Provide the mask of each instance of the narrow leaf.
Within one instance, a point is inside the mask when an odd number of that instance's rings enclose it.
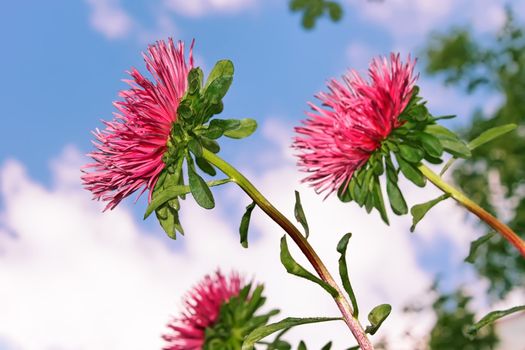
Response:
[[[179,219],[178,211],[168,205],[164,205],[164,206],[156,210],[156,215],[159,222],[161,226],[168,236],[173,239],[176,239],[176,233],[177,231],[184,235],[184,232]]]
[[[286,239],[286,236],[283,236],[281,240],[280,251],[280,259],[287,272],[291,274],[311,281],[319,285],[334,297],[338,295],[338,293],[336,289],[324,281],[314,275],[307,270],[296,262],[291,255],[289,251]]]
[[[443,152],[443,148],[438,138],[430,134],[426,133],[421,133],[419,138],[425,151],[431,156],[436,158],[440,158]]]
[[[392,307],[388,304],[382,304],[373,308],[369,314],[368,319],[371,324],[365,328],[365,332],[374,335],[382,324],[390,314]]]
[[[517,128],[517,124],[508,124],[496,127],[495,127],[485,131],[473,140],[469,142],[468,147],[472,150],[505,134]]]
[[[224,133],[224,136],[235,139],[241,139],[250,136],[257,128],[257,124],[256,120],[249,118],[245,118],[240,120],[240,124],[237,128],[233,129],[226,130]]]
[[[175,186],[171,186],[164,188],[160,191],[156,192],[154,197],[148,206],[144,215],[145,220],[154,211],[162,205],[168,201],[182,195],[187,194],[191,192],[189,186],[181,185],[177,185]],[[210,187],[218,186],[226,183],[231,182],[231,179],[222,179],[220,180],[215,180],[207,182],[207,185]]]
[[[372,194],[373,195],[374,207],[378,210],[383,221],[388,225],[389,225],[389,221],[388,217],[384,203],[383,195],[381,189],[380,183],[378,177],[376,176],[374,182],[375,180],[375,183]]]
[[[197,157],[201,157],[202,155],[202,146],[197,139],[193,138],[188,143],[188,147],[191,152]]]
[[[251,214],[257,203],[253,202],[247,206],[245,212],[242,217],[240,226],[239,230],[240,236],[240,241],[241,245],[245,248],[248,248],[248,230],[251,217]]]
[[[458,140],[446,138],[441,138],[440,141],[442,145],[444,150],[456,157],[463,158],[471,158],[471,152],[469,148],[465,142],[459,139]]]
[[[190,191],[196,202],[202,207],[206,209],[212,209],[215,205],[214,199],[211,191],[206,183],[201,176],[196,173],[194,166],[192,163],[194,161],[188,159],[188,171],[189,183]]]
[[[353,317],[358,318],[359,311],[357,301],[349,278],[346,259],[346,253],[348,244],[352,234],[348,233],[342,237],[337,246],[337,250],[341,255],[339,259],[339,272],[342,282],[343,286],[345,290],[349,296],[352,304],[353,310]]]
[[[300,195],[298,191],[295,191],[295,201],[294,214],[296,219],[302,226],[305,232],[305,235],[307,239],[309,236],[309,229],[305,214],[301,203]]]
[[[469,253],[467,257],[463,260],[466,262],[473,264],[475,261],[477,251],[481,246],[489,241],[496,233],[492,231],[480,237],[474,241],[471,242],[470,247]]]
[[[430,209],[440,202],[448,198],[449,196],[448,194],[444,194],[434,199],[424,203],[418,204],[413,206],[410,211],[412,215],[412,225],[409,231],[413,232],[416,226],[423,218]]]
[[[504,310],[494,311],[489,313],[485,316],[478,322],[468,328],[467,333],[471,337],[475,336],[478,331],[482,328],[507,315],[518,312],[525,311],[525,305],[521,305]]]
[[[322,347],[321,350],[331,350],[332,346],[332,342],[331,341],[329,342]]]
[[[416,185],[420,187],[424,187],[426,183],[426,179],[419,169],[415,167],[410,163],[406,161],[401,157],[396,154],[396,158],[401,171],[405,177]]]
[[[298,344],[298,349],[296,350],[307,350],[306,343],[305,345],[304,341],[300,341],[299,346]]]
[[[405,200],[401,192],[396,183],[392,181],[387,176],[387,192],[389,200],[391,207],[395,214],[399,215],[403,215],[408,213],[408,208]]]
[[[289,317],[278,322],[260,327],[251,332],[245,339],[242,346],[242,350],[252,350],[257,342],[269,335],[281,330],[290,328],[299,325],[315,323],[331,321],[342,320],[342,318],[329,318],[325,317],[303,318],[295,318]]]
[[[418,148],[410,146],[405,144],[401,144],[399,147],[400,155],[406,160],[411,163],[413,163],[417,164],[418,163],[423,159],[424,155],[423,151]]]
[[[216,171],[214,167],[205,159],[201,157],[196,157],[196,159],[195,160],[198,167],[207,174],[211,176],[215,176],[216,175]]]

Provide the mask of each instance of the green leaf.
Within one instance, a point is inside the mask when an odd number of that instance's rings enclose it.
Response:
[[[249,118],[245,118],[240,120],[240,124],[237,128],[233,129],[227,130],[224,132],[224,136],[235,139],[241,139],[250,136],[257,128],[257,122],[253,119]]]
[[[209,150],[209,151],[213,153],[217,153],[220,151],[220,147],[218,143],[214,140],[209,139],[206,137],[201,137],[200,139],[202,146]]]
[[[396,183],[392,181],[388,176],[387,178],[387,192],[389,199],[390,205],[395,214],[399,215],[403,215],[408,213],[408,208],[405,200],[401,192]]]
[[[188,74],[188,93],[189,95],[193,95],[199,91],[202,86],[203,77],[203,73],[200,67],[198,67],[190,70]]]
[[[382,324],[390,314],[392,307],[388,304],[382,304],[373,308],[369,314],[368,318],[370,325],[366,327],[365,332],[374,335]]]
[[[204,95],[205,99],[213,103],[211,104],[220,102],[227,92],[233,80],[233,76],[234,70],[233,63],[229,60],[221,60],[216,63],[209,76],[204,89]]]
[[[419,134],[419,140],[420,140],[424,150],[431,156],[436,158],[440,158],[443,152],[443,148],[438,138],[430,134],[426,133],[422,132],[424,133]]]
[[[343,11],[341,5],[335,2],[327,2],[326,5],[327,6],[329,15],[332,21],[336,22],[340,20],[341,19],[343,15]]]
[[[307,350],[306,343],[305,345],[304,341],[300,341],[299,345],[297,350]]]
[[[156,210],[156,215],[159,222],[161,226],[168,236],[173,239],[176,239],[176,233],[177,231],[184,235],[184,232],[179,219],[178,211],[168,205],[164,205],[164,206]]]
[[[353,317],[358,318],[359,311],[357,301],[349,278],[346,259],[346,253],[348,244],[352,234],[348,233],[342,237],[337,246],[337,250],[340,254],[339,263],[339,274],[341,278],[343,286],[345,290],[349,296],[352,304],[353,310]]]
[[[388,225],[389,225],[389,221],[384,202],[383,196],[380,184],[379,179],[376,175],[374,184],[375,183],[372,194],[374,203],[374,207],[378,210],[383,221]]]
[[[413,232],[416,226],[423,218],[430,209],[440,202],[448,198],[449,196],[448,194],[444,194],[434,199],[424,203],[418,204],[413,206],[410,211],[412,216],[412,225],[409,231]]]
[[[329,342],[322,347],[321,350],[331,350],[332,344],[331,340],[330,342]]]
[[[205,159],[201,157],[196,157],[196,159],[195,160],[198,167],[207,174],[211,176],[215,176],[216,175],[216,171],[214,167]]]
[[[472,156],[470,150],[464,141],[459,138],[457,134],[446,128],[437,124],[433,124],[429,125],[425,128],[425,131],[437,137],[440,141],[444,149],[445,150],[454,156],[464,158],[468,158]]]
[[[300,195],[298,191],[295,191],[295,201],[294,214],[296,219],[302,226],[305,232],[305,235],[307,239],[309,236],[309,229],[305,214],[301,203]]]
[[[484,316],[480,321],[473,325],[468,328],[467,333],[469,336],[474,337],[479,330],[480,329],[507,315],[518,312],[525,311],[525,304],[520,306],[516,306],[505,310],[493,311]]]
[[[260,327],[251,332],[245,339],[242,346],[242,350],[252,350],[257,342],[269,335],[278,331],[300,325],[323,322],[341,320],[343,319],[341,318],[313,317],[314,318],[295,318],[289,317],[278,322]]]
[[[346,203],[351,201],[352,199],[348,186],[346,183],[343,183],[339,188],[337,194],[338,197],[341,202]],[[346,184],[346,189],[345,187]]]
[[[188,149],[197,157],[202,157],[202,147],[198,140],[194,138],[188,142]]]
[[[206,83],[204,88],[206,89],[212,82],[218,78],[223,77],[233,77],[234,73],[234,68],[233,63],[229,60],[218,60],[209,75]]]
[[[419,169],[418,169],[408,162],[396,154],[396,158],[401,171],[405,177],[416,185],[420,187],[424,187],[426,183],[426,179]]]
[[[210,209],[214,208],[215,204],[214,199],[212,193],[207,184],[202,178],[201,176],[196,173],[192,160],[188,159],[188,169],[189,185],[191,193],[197,203],[202,207],[206,209]]]
[[[468,147],[472,150],[505,134],[517,128],[517,124],[508,124],[496,127],[490,129],[485,131],[473,140],[469,142]]]
[[[409,162],[417,164],[422,160],[424,156],[424,152],[418,148],[417,147],[413,147],[405,144],[401,144],[400,146],[399,144],[399,152],[401,156],[402,157]]]
[[[253,202],[252,203],[247,206],[246,205],[246,210],[242,217],[240,226],[239,230],[240,236],[240,241],[241,245],[245,248],[248,248],[248,230],[251,217],[251,214],[257,203]]]
[[[169,201],[182,195],[190,193],[190,186],[182,185],[176,185],[172,186],[166,187],[156,192],[152,200],[149,204],[144,215],[145,220],[152,212],[156,210],[162,205]],[[231,179],[222,179],[220,180],[215,180],[207,182],[207,185],[210,187],[218,186],[226,183],[231,182]]]
[[[289,251],[286,239],[286,236],[283,236],[281,240],[280,251],[280,259],[287,272],[291,274],[299,277],[304,278],[315,283],[319,285],[334,297],[338,295],[337,290],[326,282],[315,276],[303,267],[296,262],[291,255]]]
[[[209,126],[209,127],[214,128],[218,128],[222,130],[222,132],[229,130],[233,130],[239,128],[241,124],[240,120],[236,119],[214,119],[210,121]]]
[[[468,256],[464,259],[464,261],[469,263],[474,264],[476,256],[477,251],[481,246],[489,241],[496,233],[492,231],[488,233],[471,242]]]

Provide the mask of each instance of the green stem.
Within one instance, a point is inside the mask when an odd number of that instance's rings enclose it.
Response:
[[[337,290],[337,295],[334,299],[343,316],[346,323],[359,344],[361,350],[374,350],[371,343],[358,320],[353,317],[352,307],[331,275],[328,270],[311,245],[296,227],[264,197],[250,181],[235,168],[217,155],[203,148],[203,157],[209,162],[215,166],[228,176],[251,197],[254,202],[274,221],[281,226],[297,245],[313,267],[321,279]]]
[[[521,255],[525,257],[525,242],[509,227],[500,221],[484,209],[467,197],[461,192],[446,182],[438,175],[425,165],[421,164],[418,168],[434,185],[453,198],[460,204],[477,216],[500,234],[513,245],[517,248]]]

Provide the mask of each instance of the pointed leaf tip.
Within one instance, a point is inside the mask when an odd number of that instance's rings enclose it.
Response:
[[[305,214],[301,203],[300,194],[298,191],[295,191],[295,201],[294,214],[297,221],[301,224],[303,228],[305,233],[305,237],[308,238],[309,236],[309,228]]]

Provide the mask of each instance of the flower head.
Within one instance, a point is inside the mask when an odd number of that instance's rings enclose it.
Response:
[[[124,100],[113,103],[118,111],[112,121],[105,121],[106,128],[102,131],[97,129],[93,133],[96,139],[94,143],[96,150],[88,154],[95,162],[84,165],[82,180],[85,187],[93,193],[95,199],[108,202],[106,209],[112,209],[125,197],[142,188],[142,192],[153,189],[164,166],[163,159],[173,122],[177,121],[177,108],[186,91],[189,71],[193,68],[192,45],[187,63],[184,54],[184,44],[180,41],[176,46],[171,38],[167,42],[159,41],[149,47],[143,55],[148,70],[151,74],[153,81],[147,78],[134,68],[129,72],[132,80],[125,80],[131,87],[127,90],[121,91],[119,95]]]
[[[315,95],[322,103],[322,108],[310,102],[313,112],[307,113],[308,117],[303,123],[304,125],[295,129],[298,135],[294,141],[293,147],[299,151],[299,166],[310,175],[303,180],[310,183],[318,192],[328,191],[332,193],[342,186],[346,187],[356,171],[366,164],[373,153],[378,150],[393,131],[405,123],[399,117],[411,99],[416,77],[412,74],[415,62],[409,59],[407,63],[401,62],[399,55],[391,54],[390,58],[375,58],[369,68],[370,82],[366,81],[354,70],[343,76],[343,83],[334,79],[328,83],[329,92]]]
[[[231,298],[238,295],[243,285],[241,278],[237,273],[232,273],[228,278],[219,272],[212,276],[208,275],[185,297],[184,306],[185,310],[180,317],[167,325],[173,332],[162,337],[169,343],[163,348],[167,350],[201,350],[205,341],[205,330],[215,325],[219,317],[221,306]]]
[[[267,323],[269,318],[278,312],[273,310],[266,314],[255,316],[255,312],[264,304],[265,300],[262,296],[263,286],[259,285],[251,291],[252,284],[245,284],[239,274],[234,272],[227,277],[218,271],[213,275],[207,275],[186,297],[184,301],[184,312],[167,325],[171,332],[162,336],[167,343],[163,349],[168,350],[183,350],[220,349],[240,348],[245,336],[254,329]]]

